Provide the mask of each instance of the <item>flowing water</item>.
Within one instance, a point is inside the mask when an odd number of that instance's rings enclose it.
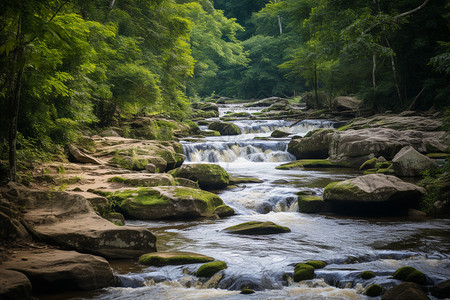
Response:
[[[328,182],[352,178],[360,174],[347,169],[313,170],[275,170],[276,166],[295,158],[285,151],[290,138],[270,139],[270,133],[275,129],[285,130],[294,135],[305,135],[308,131],[322,127],[333,127],[332,122],[316,120],[304,121],[292,127],[292,122],[278,120],[264,121],[245,120],[233,122],[242,129],[243,134],[238,136],[209,137],[199,142],[182,142],[188,163],[215,163],[221,165],[234,177],[257,177],[264,183],[241,184],[234,188],[217,192],[224,202],[235,209],[237,215],[220,220],[174,221],[129,221],[127,225],[147,227],[158,237],[157,247],[159,251],[188,251],[204,254],[226,262],[228,266],[216,288],[203,288],[204,283],[193,275],[199,265],[152,267],[141,266],[135,263],[117,261],[111,263],[125,287],[109,288],[81,298],[102,299],[240,299],[244,297],[250,299],[366,299],[362,294],[364,287],[376,283],[388,288],[399,283],[390,277],[395,270],[402,266],[413,266],[426,274],[430,285],[450,277],[450,239],[448,233],[450,220],[438,219],[422,222],[413,222],[403,218],[377,219],[342,217],[334,215],[304,214],[298,212],[295,192],[306,191],[320,195]],[[271,221],[290,228],[290,233],[262,236],[242,236],[223,233],[224,228],[248,221]],[[325,260],[328,264],[324,269],[316,270],[316,279],[298,284],[292,282],[294,264],[309,260]],[[239,105],[221,107],[221,116],[227,110],[232,112],[249,111]],[[361,280],[360,273],[366,270],[373,271],[377,276],[369,280]],[[250,295],[240,295],[240,288],[253,288],[257,293]],[[250,112],[258,112],[254,107]]]

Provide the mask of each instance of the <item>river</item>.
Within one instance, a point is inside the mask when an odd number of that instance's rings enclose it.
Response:
[[[399,283],[390,277],[395,270],[402,266],[412,266],[425,273],[432,284],[450,277],[450,238],[448,232],[450,221],[445,219],[433,219],[423,222],[414,222],[404,218],[366,218],[346,217],[328,214],[303,214],[298,212],[295,192],[308,191],[320,196],[326,183],[355,177],[361,174],[351,169],[293,170],[275,170],[276,166],[295,158],[285,151],[290,138],[270,138],[270,133],[275,129],[289,130],[292,135],[305,135],[308,131],[322,127],[332,127],[334,123],[323,120],[302,121],[290,129],[292,123],[279,120],[261,121],[233,121],[245,134],[236,136],[208,137],[201,141],[190,140],[182,142],[188,163],[198,162],[220,164],[234,177],[256,177],[264,183],[241,184],[236,187],[217,192],[224,202],[235,209],[236,216],[218,220],[176,221],[128,221],[127,225],[148,227],[157,237],[157,251],[188,251],[204,254],[226,262],[228,266],[216,289],[205,289],[194,275],[198,265],[155,267],[141,266],[136,263],[113,261],[111,265],[126,287],[109,288],[86,295],[73,297],[79,299],[239,299],[244,297],[250,299],[367,299],[362,293],[363,288],[375,283],[387,289]],[[248,221],[271,221],[290,228],[291,233],[263,236],[241,236],[224,233],[223,228]],[[299,284],[291,281],[294,264],[308,260],[325,260],[328,264],[324,269],[316,270],[316,279]],[[228,112],[249,111],[238,105],[222,105],[220,109],[221,116]],[[360,279],[360,273],[367,270],[373,271],[377,276],[369,280]],[[257,293],[250,295],[239,295],[242,287],[254,289]],[[249,112],[258,112],[253,107]]]

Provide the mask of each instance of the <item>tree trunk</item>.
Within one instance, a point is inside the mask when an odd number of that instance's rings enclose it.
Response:
[[[376,62],[376,54],[374,53],[372,58],[373,62],[372,75],[372,82],[373,88],[375,91],[376,87],[376,73],[375,75],[377,65]]]
[[[390,50],[391,50],[390,53],[391,66],[395,83],[398,96],[400,101],[402,105],[404,104],[403,99],[400,88],[400,83],[395,63],[393,51],[387,38],[385,36],[384,38],[386,43]]]
[[[316,107],[318,110],[319,106],[318,91],[317,72],[317,65],[318,64],[314,63],[314,87],[315,97]]]

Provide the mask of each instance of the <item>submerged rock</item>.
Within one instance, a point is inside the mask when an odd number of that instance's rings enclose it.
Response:
[[[25,251],[16,253],[15,258],[2,264],[0,269],[14,270],[22,273],[26,275],[30,281],[33,287],[33,291],[43,292],[90,290],[98,289],[115,285],[116,280],[112,270],[109,264],[104,258],[87,254],[83,254],[73,251],[65,251],[50,249],[36,251]]]
[[[276,130],[271,133],[271,137],[277,138],[281,138],[286,137],[290,135],[290,133],[280,130]]]
[[[286,227],[278,225],[272,222],[268,222],[250,221],[233,226],[225,228],[224,231],[235,234],[261,235],[283,233],[290,232],[290,229]]]
[[[1,280],[0,289],[0,299],[19,299],[23,300],[32,299],[32,286],[30,281],[27,276],[19,272],[11,270],[0,270],[0,276]]]
[[[196,273],[197,278],[198,277],[210,277],[212,276],[221,270],[227,269],[228,267],[226,263],[222,261],[213,261],[215,262],[210,262],[200,266]]]
[[[409,282],[410,283],[402,283],[388,290],[381,298],[383,300],[410,300],[414,299],[415,300],[428,300],[430,299],[418,284]]]
[[[212,217],[218,207],[225,205],[220,197],[215,194],[205,191],[193,188],[176,186],[170,187],[164,187],[144,188],[137,190],[130,190],[115,194],[117,196],[125,199],[122,203],[120,207],[124,214],[130,218],[144,220],[173,219],[190,219],[204,217]]]
[[[437,164],[431,159],[424,155],[420,153],[410,146],[406,146],[399,151],[395,156],[392,161],[394,170],[397,176],[412,177],[417,177],[421,175],[421,172],[425,171],[425,170],[437,168]]]
[[[360,176],[353,179],[337,182],[333,182],[326,186],[324,192],[324,200],[330,203],[333,210],[337,210],[346,213],[369,214],[376,213],[387,214],[404,211],[418,203],[424,192],[424,189],[413,184],[405,182],[394,176],[378,174]]]
[[[220,166],[215,164],[186,164],[170,172],[171,176],[185,178],[197,182],[201,188],[206,190],[217,189],[223,188],[229,185],[230,177],[228,173]]]
[[[200,254],[188,252],[156,252],[152,253],[143,254],[139,259],[140,264],[156,266],[175,265],[193,264],[198,263],[203,263],[207,262],[214,261],[214,258]]]

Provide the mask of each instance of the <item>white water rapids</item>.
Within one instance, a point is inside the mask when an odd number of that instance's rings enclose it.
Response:
[[[275,170],[276,166],[295,158],[285,151],[290,138],[270,139],[270,133],[276,129],[288,131],[292,135],[305,135],[308,131],[321,127],[332,127],[332,122],[312,120],[302,122],[290,128],[292,121],[234,121],[245,133],[238,136],[209,137],[197,142],[182,142],[188,163],[216,163],[225,168],[234,177],[256,177],[264,182],[255,184],[242,184],[235,188],[217,192],[226,204],[234,208],[238,215],[229,218],[216,220],[178,221],[128,221],[128,225],[148,227],[157,237],[158,251],[188,251],[204,254],[226,262],[228,266],[216,289],[203,288],[202,283],[194,274],[199,265],[152,267],[141,266],[136,263],[111,262],[113,267],[126,287],[109,288],[87,296],[74,296],[79,299],[244,299],[343,299],[366,299],[362,292],[365,287],[375,283],[387,289],[399,283],[390,277],[395,270],[402,266],[413,266],[427,275],[430,285],[450,277],[450,239],[448,235],[450,220],[438,219],[421,222],[413,222],[403,218],[377,219],[342,217],[334,215],[303,214],[298,212],[295,192],[308,191],[321,195],[324,186],[330,182],[359,176],[359,172],[343,169],[321,170]],[[224,228],[248,221],[271,221],[290,228],[290,233],[262,236],[240,236],[223,233]],[[316,270],[316,279],[298,284],[287,278],[293,275],[294,264],[308,260],[325,260],[328,264],[324,269]],[[250,110],[235,105],[221,107],[221,116],[227,110],[234,112],[244,111],[253,113],[258,111],[254,108]],[[373,271],[377,276],[369,280],[361,280],[360,273],[367,270]],[[238,294],[243,287],[254,289],[257,293],[250,295]]]

